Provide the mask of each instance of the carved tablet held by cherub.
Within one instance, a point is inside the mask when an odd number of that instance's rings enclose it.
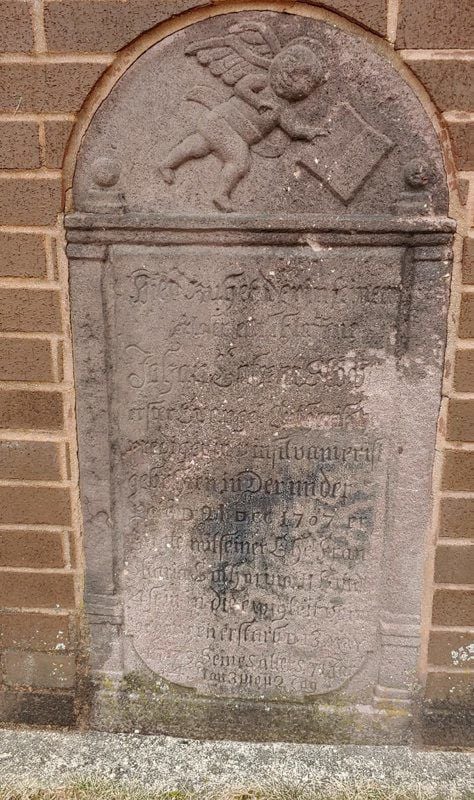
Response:
[[[254,149],[262,155],[281,155],[269,148],[267,153],[261,143],[273,131],[278,128],[290,138],[311,141],[318,136],[326,135],[327,131],[301,120],[292,104],[307,97],[327,79],[319,54],[317,41],[305,37],[297,39],[283,48],[273,31],[262,22],[245,22],[230,26],[227,34],[206,39],[190,44],[185,51],[186,55],[193,56],[214,75],[233,88],[233,95],[225,100],[207,86],[194,87],[187,95],[187,99],[200,103],[209,109],[196,126],[196,130],[173,148],[159,165],[161,176],[168,183],[173,183],[175,169],[189,160],[214,154],[223,164],[213,201],[221,211],[232,210],[231,192],[250,169],[251,162],[250,149]]]

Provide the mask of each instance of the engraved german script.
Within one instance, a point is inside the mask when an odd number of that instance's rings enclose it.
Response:
[[[107,286],[117,413],[113,444],[118,485],[118,519],[123,520],[125,625],[138,656],[150,670],[167,681],[224,696],[300,697],[328,692],[343,686],[361,668],[375,647],[387,451],[385,435],[363,405],[367,373],[380,355],[393,347],[393,333],[399,311],[400,253],[396,248],[380,249],[266,247],[257,257],[251,247],[227,247],[217,254],[212,247],[193,247],[188,260],[182,257],[183,247],[112,249],[113,272]]]

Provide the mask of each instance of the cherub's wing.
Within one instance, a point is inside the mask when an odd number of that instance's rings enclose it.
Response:
[[[280,44],[275,34],[262,23],[254,22],[236,24],[230,27],[227,34],[202,40],[188,45],[185,50],[185,54],[195,56],[200,64],[207,66],[213,75],[220,78],[228,85],[234,85],[245,75],[255,72],[255,66],[262,70],[268,70],[273,58],[280,49]]]

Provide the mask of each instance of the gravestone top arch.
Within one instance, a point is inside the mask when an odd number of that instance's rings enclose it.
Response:
[[[441,383],[453,221],[447,218],[448,192],[440,147],[432,125],[419,100],[393,67],[363,38],[319,19],[271,11],[238,11],[194,23],[152,46],[124,73],[93,117],[79,151],[73,188],[74,210],[67,218],[77,382],[81,495],[86,539],[86,606],[91,633],[96,726],[221,738],[394,740],[408,721],[416,690],[425,541],[431,514],[430,484]]]

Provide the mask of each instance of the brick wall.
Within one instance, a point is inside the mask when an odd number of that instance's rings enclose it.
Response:
[[[66,145],[77,114],[92,87],[122,47],[170,15],[205,4],[205,0],[168,2],[156,0],[0,0],[0,652],[0,720],[73,725],[81,709],[81,692],[75,691],[81,678],[78,624],[82,592],[82,564],[75,452],[74,402],[68,303],[67,265],[63,256],[60,214],[62,208],[61,171]],[[423,663],[427,694],[435,703],[464,698],[474,661],[467,659],[473,623],[474,483],[474,49],[472,0],[328,0],[320,4],[388,40],[424,86],[437,107],[452,148],[452,213],[458,217],[460,234],[453,285],[444,400],[440,422],[438,460],[435,470],[436,517],[431,552],[427,558]]]

